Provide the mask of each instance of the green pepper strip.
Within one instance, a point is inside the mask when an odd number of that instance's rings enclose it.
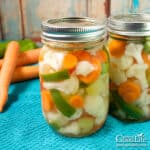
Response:
[[[54,102],[56,106],[59,110],[61,112],[65,115],[65,116],[70,117],[74,114],[76,110],[70,105],[66,102],[66,101],[61,95],[59,91],[55,89],[52,89],[51,92]]]
[[[143,116],[143,113],[141,109],[131,104],[129,104],[125,103],[121,97],[120,97],[116,91],[112,91],[112,95],[114,99],[115,100],[116,100],[122,110],[123,110],[130,116],[138,120],[139,118],[140,120]]]
[[[68,70],[63,70],[58,72],[47,74],[40,74],[40,75],[44,81],[59,81],[67,79],[70,77]]]

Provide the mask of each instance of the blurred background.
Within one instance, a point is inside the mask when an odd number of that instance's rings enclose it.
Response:
[[[0,39],[8,40],[13,39],[19,39],[30,38],[34,40],[40,40],[40,27],[42,20],[48,19],[50,18],[76,16],[86,16],[94,18],[97,18],[98,20],[102,20],[109,16],[110,15],[123,13],[136,13],[134,12],[142,13],[144,12],[149,13],[150,11],[150,0],[0,0]]]

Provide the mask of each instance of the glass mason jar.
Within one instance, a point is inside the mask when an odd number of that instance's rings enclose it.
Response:
[[[106,119],[107,114],[108,110],[109,76],[108,71],[109,67],[108,62],[108,57],[106,49],[104,48],[105,36],[105,26],[94,20],[89,18],[62,18],[56,19],[48,20],[42,23],[42,37],[43,47],[40,54],[39,61],[39,71],[41,90],[42,103],[42,107],[43,113],[46,119],[50,126],[60,133],[67,136],[79,137],[91,134],[100,128],[101,128]]]
[[[108,20],[108,27],[109,35],[108,46],[110,58],[110,99],[111,97],[110,104],[110,109],[111,113],[120,119],[127,121],[131,121],[135,122],[138,121],[142,121],[150,119],[150,15],[146,14],[130,14],[126,15],[111,16]]]

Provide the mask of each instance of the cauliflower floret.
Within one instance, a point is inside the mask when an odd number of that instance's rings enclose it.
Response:
[[[85,99],[85,103],[84,107],[86,112],[91,115],[95,117],[96,117],[97,120],[96,123],[99,123],[99,121],[104,119],[106,114],[106,109],[107,111],[103,98],[100,96],[86,96]]]
[[[110,68],[110,78],[116,85],[120,85],[119,84],[126,81],[127,79],[127,78],[124,71],[123,71],[116,67],[112,66]]]
[[[94,70],[94,66],[90,63],[87,61],[80,61],[77,66],[76,69],[76,71],[75,71],[77,75],[81,75],[86,76]]]
[[[140,97],[139,98],[135,103],[140,106],[149,105],[150,103],[150,94],[148,94],[150,91],[149,89],[145,89],[142,93]]]
[[[149,105],[145,105],[140,108],[143,110],[145,116],[148,117],[149,117],[150,113],[150,106]]]
[[[132,77],[136,77],[139,81],[141,85],[142,89],[144,89],[148,87],[148,82],[146,78],[146,69],[148,68],[147,64],[135,64],[133,65],[132,65],[128,71],[126,73],[127,77],[130,77],[128,78]]]
[[[126,46],[125,55],[134,57],[136,59],[137,63],[141,64],[145,63],[144,62],[142,58],[142,54],[143,46],[142,44],[138,44],[130,43]]]
[[[133,57],[124,55],[120,58],[111,57],[111,62],[112,62],[117,65],[119,69],[124,70],[129,69],[127,68],[131,68],[130,67],[133,63],[134,59],[133,61]]]
[[[80,129],[77,122],[72,122],[72,123],[64,127],[60,128],[59,132],[65,134],[71,134],[78,135],[80,133]]]
[[[64,52],[50,50],[49,51],[45,53],[44,58],[44,63],[48,64],[49,66],[50,64],[50,67],[57,71],[62,67],[63,60],[66,53]]]
[[[83,112],[83,110],[81,109],[76,109],[76,111],[72,116],[67,119],[72,120],[74,120],[80,117],[81,117],[81,116]]]
[[[59,112],[48,112],[46,115],[47,118],[49,123],[55,123],[61,126],[67,124],[69,121],[70,120]]]
[[[70,78],[60,82],[44,82],[43,84],[44,88],[49,89],[56,89],[61,91],[65,93],[66,94],[72,94],[76,93],[79,87],[79,79],[78,81],[77,77],[73,76],[71,77]]]

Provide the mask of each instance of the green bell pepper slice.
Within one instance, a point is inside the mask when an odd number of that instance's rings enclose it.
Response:
[[[118,104],[123,111],[127,113],[126,114],[136,119],[137,120],[142,119],[144,115],[143,116],[143,111],[139,108],[131,104],[128,104],[125,102],[124,101],[119,95],[116,91],[112,91],[112,94],[113,98]]]
[[[58,72],[46,74],[40,74],[40,76],[41,76],[43,80],[48,82],[49,81],[61,81],[67,79],[71,78],[70,77],[68,70],[63,70]]]
[[[66,102],[66,101],[62,96],[58,90],[54,89],[52,89],[51,92],[53,99],[54,102],[59,111],[64,115],[68,117],[70,117],[76,112],[75,108],[74,108]]]

